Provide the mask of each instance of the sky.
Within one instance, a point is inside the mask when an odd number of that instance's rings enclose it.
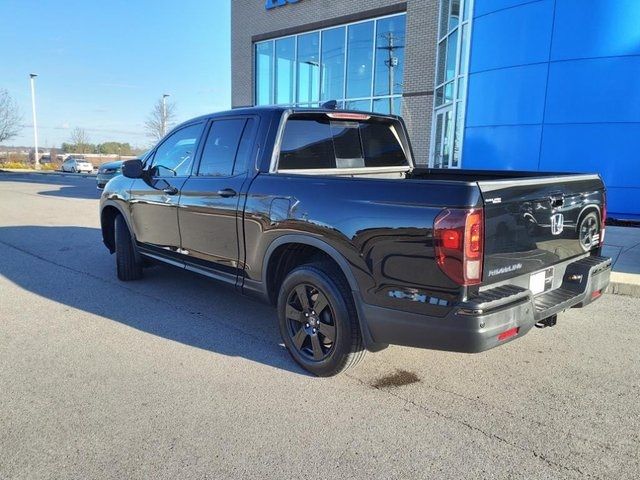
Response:
[[[86,129],[91,143],[110,141],[128,142],[135,146],[147,146],[152,142],[145,132],[144,123],[156,101],[166,92],[176,107],[176,120],[183,121],[198,115],[230,108],[230,0],[0,0],[0,89],[6,89],[17,102],[24,119],[24,127],[19,135],[5,144],[33,146],[33,130],[29,73],[36,73],[36,102],[39,146],[51,147],[69,141],[71,130],[77,127]]]

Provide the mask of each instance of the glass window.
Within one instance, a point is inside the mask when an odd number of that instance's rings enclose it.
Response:
[[[190,174],[192,162],[203,127],[203,123],[198,123],[183,128],[175,132],[165,139],[156,150],[153,159],[151,166],[151,172],[153,176],[162,177],[184,176]]]
[[[233,173],[235,175],[248,171],[251,161],[255,136],[255,131],[257,123],[255,119],[249,118],[244,128],[244,129],[234,164]]]
[[[321,84],[321,100],[326,101],[336,99],[342,99],[344,96],[344,67],[345,45],[345,27],[339,27],[322,31],[322,39],[321,70],[322,75]]]
[[[276,79],[275,83],[276,87],[275,100],[276,104],[294,104],[294,78],[295,56],[295,37],[289,37],[275,41],[276,71]]]
[[[440,14],[438,55],[434,109],[434,123],[432,143],[433,147],[431,163],[434,167],[448,168],[453,167],[460,167],[463,143],[462,139],[464,135],[464,98],[467,90],[468,54],[470,29],[474,0],[440,0]]]
[[[452,0],[441,0],[440,9],[440,17],[439,34],[439,38],[441,38],[447,33],[448,29],[448,24],[450,1]]]
[[[348,55],[347,66],[347,98],[370,97],[371,95],[372,68],[373,62],[373,40],[374,22],[371,21],[348,26],[347,51]]]
[[[319,88],[320,68],[319,45],[319,33],[315,32],[310,34],[300,35],[297,39],[298,43],[297,48],[297,102],[302,104],[319,101]]]
[[[365,166],[363,155],[358,122],[331,122],[331,131],[333,139],[337,168],[353,168]]]
[[[407,158],[400,142],[400,137],[394,124],[367,122],[360,124],[360,129],[361,139],[364,151],[365,161],[365,166],[371,167],[404,166],[408,164]]]
[[[322,117],[315,116],[315,118],[297,118],[288,120],[284,132],[278,169],[313,169],[406,166],[408,161],[401,143],[400,135],[395,124],[386,122],[374,122],[330,121]]]
[[[376,30],[376,55],[375,68],[374,95],[378,96],[385,95],[401,94],[403,90],[404,52],[405,44],[405,16],[396,16],[378,20]]]
[[[346,100],[344,109],[352,110],[367,111],[371,111],[371,100]]]
[[[289,119],[286,124],[281,147],[278,169],[308,169],[335,168],[335,156],[330,125],[328,121]]]
[[[255,71],[256,92],[255,93],[257,105],[267,105],[272,103],[272,95],[273,50],[273,42],[270,41],[256,44]]]
[[[457,26],[459,22],[460,14],[460,0],[451,0],[451,8],[448,27],[449,31],[453,30]]]
[[[200,165],[198,175],[203,176],[228,176],[232,174],[239,143],[246,121],[246,119],[230,119],[226,120],[217,120],[212,123],[204,148]]]
[[[336,100],[340,107],[368,111],[375,107],[382,109],[387,113],[401,114],[399,107],[400,100],[393,100],[388,108],[379,100],[389,97],[400,98],[403,92],[406,13],[387,17],[256,43],[255,48],[255,105],[275,104],[308,107],[316,107],[329,100]],[[446,65],[446,49],[441,61]],[[443,79],[446,71],[444,67],[440,70]]]
[[[457,29],[455,32],[451,33],[447,40],[446,70],[446,74],[445,77],[446,81],[451,80],[455,76],[456,68],[457,37],[458,32]]]
[[[375,99],[373,102],[373,112],[382,114],[386,114],[401,115],[402,111],[402,97],[388,97],[390,98]]]

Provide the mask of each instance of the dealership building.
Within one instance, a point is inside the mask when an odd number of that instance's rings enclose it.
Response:
[[[607,187],[610,218],[640,219],[640,52],[640,0],[232,0],[232,107],[253,105],[316,106],[334,99],[344,108],[402,115],[407,125],[417,161],[432,167],[450,168],[593,172],[601,173]]]

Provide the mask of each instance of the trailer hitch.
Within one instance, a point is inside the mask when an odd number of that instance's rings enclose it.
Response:
[[[535,323],[536,328],[541,328],[552,327],[556,325],[557,321],[557,315],[553,315],[551,316],[546,318],[541,320],[541,321]]]

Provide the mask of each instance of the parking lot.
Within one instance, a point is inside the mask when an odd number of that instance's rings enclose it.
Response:
[[[533,331],[521,339],[485,353],[470,355],[392,347],[371,355],[346,375],[325,379],[313,378],[295,365],[281,344],[274,310],[204,278],[161,265],[146,270],[144,280],[125,284],[116,280],[114,259],[101,244],[95,178],[0,173],[0,478],[326,478],[529,478],[636,478],[640,467],[640,366],[639,299],[608,295],[585,310],[575,309],[560,315],[557,327]]]

